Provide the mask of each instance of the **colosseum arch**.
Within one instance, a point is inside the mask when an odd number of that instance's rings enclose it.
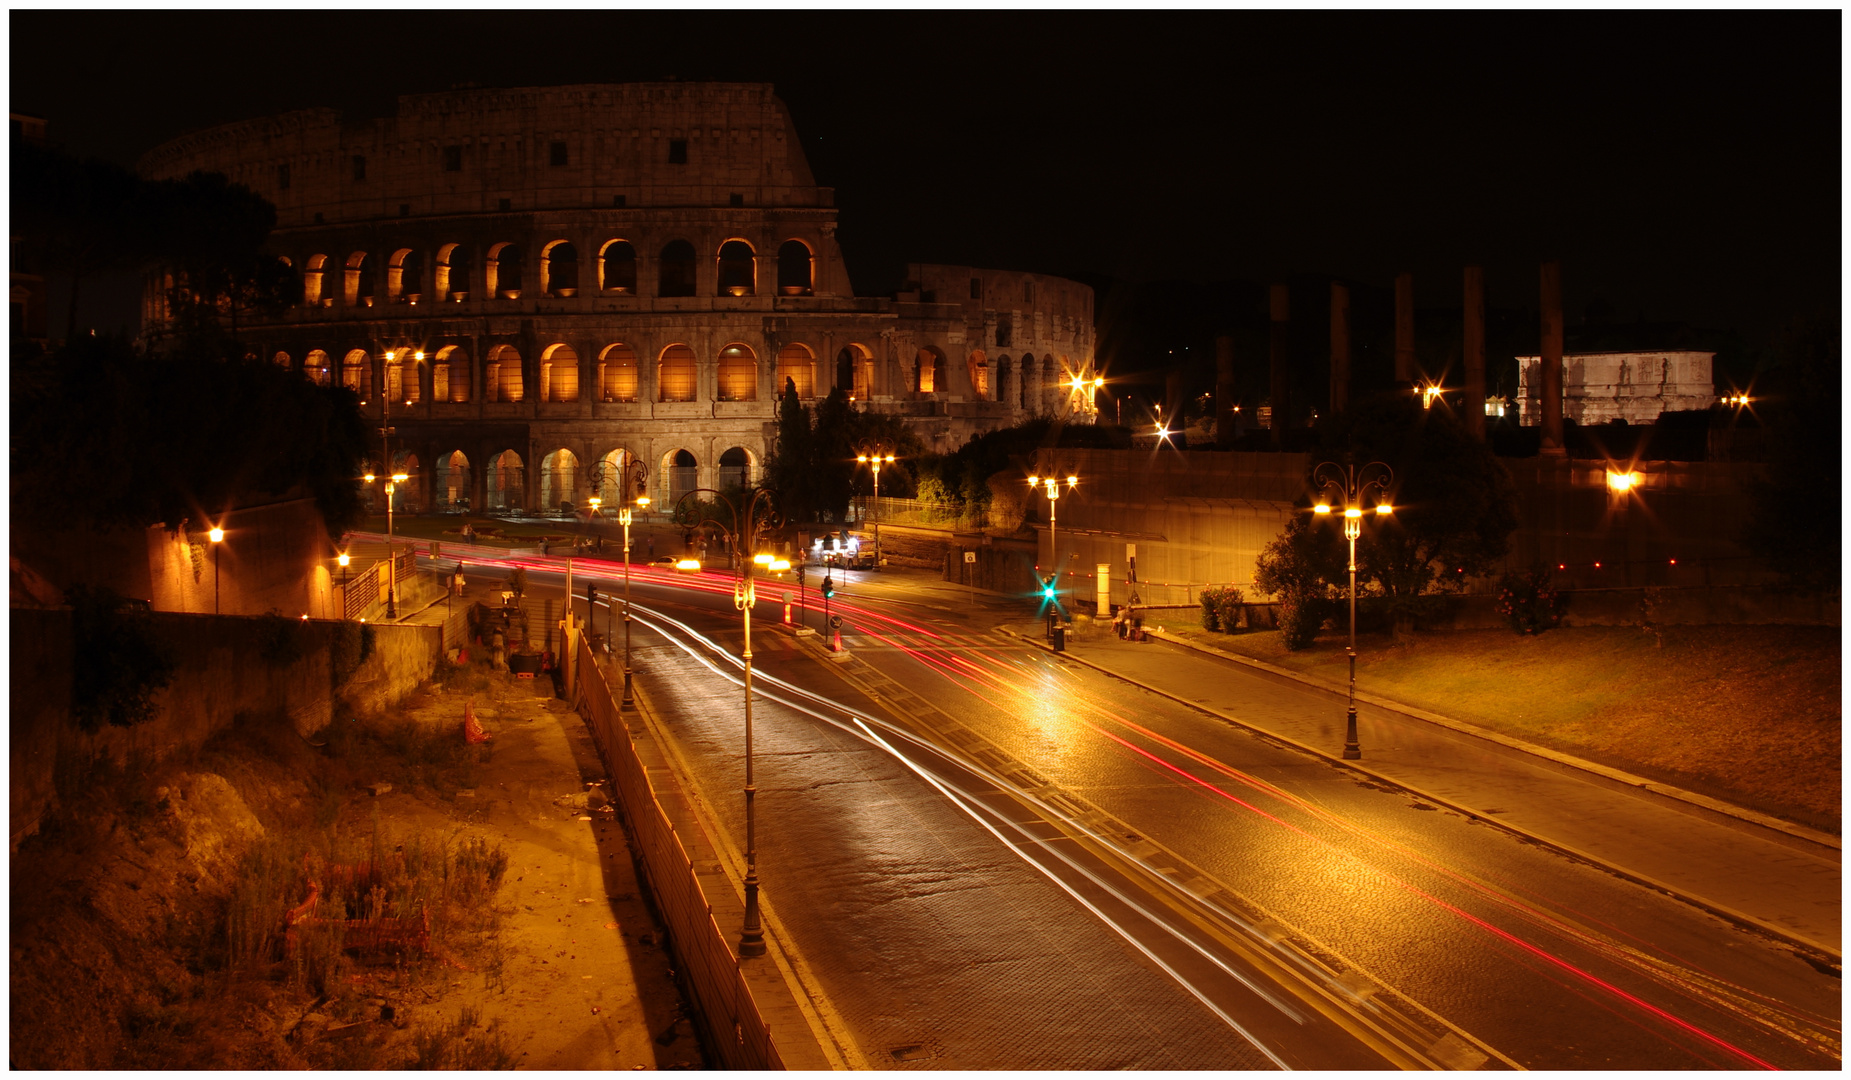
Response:
[[[814,355],[808,347],[799,343],[790,343],[782,346],[777,357],[776,378],[776,393],[782,397],[787,380],[793,384],[800,399],[808,400],[815,396],[815,364]]]
[[[273,355],[272,360],[276,365],[286,370],[291,370],[293,363],[292,358],[288,352],[284,351],[278,351]]]
[[[576,247],[568,240],[555,240],[548,243],[542,251],[540,262],[540,289],[543,294],[562,297],[576,296],[579,288],[579,261]]]
[[[540,380],[539,400],[551,402],[576,402],[579,398],[579,358],[570,345],[561,343],[548,346],[542,353],[539,376]]]
[[[722,244],[717,255],[717,294],[723,296],[752,296],[756,294],[756,257],[752,246],[743,240],[734,238]]]
[[[442,246],[439,250],[435,264],[433,281],[434,299],[438,302],[462,301],[467,298],[469,291],[469,278],[472,265],[471,250],[466,244],[450,243]]]
[[[414,404],[421,399],[420,370],[423,353],[409,350],[386,353],[383,371],[385,376],[384,395],[393,403]]]
[[[470,360],[467,353],[459,346],[452,345],[442,347],[436,352],[432,367],[433,402],[468,402],[471,382]]]
[[[838,352],[836,360],[836,378],[835,385],[848,391],[852,399],[865,402],[871,398],[874,366],[872,353],[867,347],[858,343],[850,343]]]
[[[721,349],[718,359],[717,401],[756,401],[758,397],[758,385],[756,357],[752,349],[743,343],[733,342]]]
[[[678,343],[666,347],[660,356],[658,368],[658,400],[662,402],[691,402],[696,400],[697,390],[697,366],[695,354],[687,345]]]
[[[472,496],[470,464],[467,457],[461,450],[438,456],[434,470],[433,509],[456,509],[468,507]]]
[[[635,295],[637,285],[637,260],[634,246],[626,240],[616,239],[607,242],[600,251],[600,287],[603,292],[618,295]]]
[[[937,346],[921,346],[915,355],[913,375],[913,390],[922,393],[942,393],[947,391],[945,355]]]
[[[394,302],[415,301],[421,297],[423,265],[422,255],[413,248],[403,248],[394,252],[389,261],[387,272],[387,298]]]
[[[1013,396],[1014,384],[1011,379],[1015,373],[1011,358],[1006,354],[1002,354],[996,361],[994,374],[995,386],[995,401],[1006,403],[1011,403]]]
[[[579,463],[576,455],[568,449],[560,448],[542,458],[539,508],[548,511],[562,508],[563,504],[573,502],[577,491]]]
[[[364,404],[371,396],[371,359],[365,350],[355,349],[349,351],[342,360],[340,373],[342,386],[357,393]]]
[[[303,277],[303,301],[305,305],[312,306],[319,305],[323,296],[323,276],[327,261],[326,254],[315,254],[309,256],[305,262]]]
[[[647,494],[647,477],[638,482],[633,475],[630,490],[624,490],[626,466],[637,458],[625,448],[616,448],[603,455],[593,467],[591,478],[596,488],[589,493],[601,499],[605,507],[612,510],[622,507],[638,496]]]
[[[491,347],[485,362],[485,399],[490,402],[521,402],[525,397],[521,355],[512,346],[503,344]]]
[[[371,305],[374,294],[373,261],[365,251],[357,251],[350,254],[346,262],[344,278],[344,303],[349,306]]]
[[[720,491],[741,490],[748,488],[752,480],[754,462],[749,451],[743,447],[735,446],[723,451],[718,460],[718,478],[716,486]]]
[[[316,349],[311,351],[305,356],[303,368],[304,372],[315,385],[326,387],[330,384],[330,362],[328,354],[324,350]]]
[[[406,450],[393,454],[393,472],[406,475],[407,480],[395,483],[392,497],[395,509],[401,513],[417,513],[426,509],[421,505],[424,480],[423,466],[417,453]]]
[[[662,509],[672,513],[675,504],[679,499],[700,486],[698,480],[699,469],[698,460],[693,453],[685,449],[677,449],[664,454],[661,462],[659,488],[666,504]]]
[[[975,400],[990,400],[992,396],[990,382],[990,371],[986,355],[981,349],[970,351],[966,363],[968,376]]]
[[[489,464],[485,477],[485,509],[523,508],[525,504],[525,470],[522,458],[516,451],[509,449],[495,456]]]
[[[639,390],[638,366],[634,351],[628,344],[614,343],[606,348],[601,355],[598,370],[598,400],[609,402],[634,402],[638,400]]]
[[[801,240],[791,239],[783,243],[778,250],[777,262],[778,294],[785,296],[805,296],[813,294],[814,280],[814,257],[810,247]]]
[[[498,242],[489,249],[484,267],[486,299],[514,299],[519,297],[523,288],[524,256],[520,245],[512,242]]]
[[[658,295],[662,297],[691,297],[696,295],[696,254],[692,244],[685,240],[670,241],[661,251],[658,269]]]

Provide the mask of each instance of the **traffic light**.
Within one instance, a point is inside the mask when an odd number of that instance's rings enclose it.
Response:
[[[586,586],[586,594],[588,609],[595,606],[597,598],[597,590],[596,585],[588,582]]]
[[[1056,599],[1056,575],[1051,574],[1043,580],[1043,595],[1045,600],[1052,601]]]
[[[829,598],[833,596],[834,590],[833,578],[827,575],[819,588],[823,598]]]

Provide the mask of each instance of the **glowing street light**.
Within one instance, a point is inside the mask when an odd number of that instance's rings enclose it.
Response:
[[[1049,500],[1050,514],[1050,552],[1054,578],[1052,596],[1058,612],[1060,560],[1057,541],[1057,501],[1060,496],[1060,480],[1052,476],[1043,478],[1038,475],[1031,475],[1027,480],[1032,493],[1038,486]],[[1067,488],[1070,492],[1077,484],[1077,476],[1069,475],[1066,479]]]
[[[871,466],[873,477],[875,509],[873,522],[874,540],[874,566],[877,571],[881,565],[879,527],[879,478],[883,465],[889,465],[895,462],[896,458],[886,444],[881,442],[874,442],[858,447],[857,462]]]
[[[755,787],[753,775],[752,662],[750,639],[751,613],[756,600],[754,571],[760,567],[774,571],[780,562],[788,570],[788,562],[757,551],[760,534],[783,527],[769,503],[769,492],[760,488],[746,505],[743,517],[730,498],[715,489],[697,488],[680,497],[672,517],[675,522],[690,528],[702,528],[720,533],[730,544],[741,569],[733,589],[734,607],[742,613],[744,636],[743,661],[745,701],[745,743],[746,875],[745,879],[746,903],[738,953],[743,957],[762,956],[766,951],[759,911],[755,834]],[[712,518],[697,518],[692,505],[704,493],[732,512],[732,530]]]
[[[220,559],[219,552],[221,543],[224,537],[224,529],[215,526],[209,530],[208,535],[210,541],[213,545],[213,553],[215,588],[215,596],[214,611],[215,615],[220,614]]]
[[[1392,506],[1386,497],[1393,480],[1392,468],[1380,462],[1373,462],[1359,470],[1353,465],[1327,462],[1317,466],[1312,476],[1320,485],[1322,497],[1312,510],[1320,516],[1340,512],[1349,549],[1349,643],[1348,650],[1349,677],[1346,740],[1341,757],[1349,761],[1362,757],[1358,736],[1355,701],[1356,629],[1356,545],[1365,511],[1362,503],[1370,490],[1375,489],[1377,496],[1372,508],[1378,518],[1392,513]]]
[[[624,615],[625,641],[622,701],[623,707],[631,707],[634,703],[632,684],[631,594],[630,590],[631,536],[630,528],[633,520],[633,509],[647,510],[650,500],[646,493],[647,466],[644,462],[625,451],[619,469],[617,489],[621,497],[627,498],[631,491],[638,491],[633,503],[623,503],[617,515],[624,532]],[[595,514],[601,499],[594,495],[591,500]],[[594,481],[600,488],[602,481]]]

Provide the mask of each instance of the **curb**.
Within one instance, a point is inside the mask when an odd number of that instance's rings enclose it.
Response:
[[[1459,813],[1473,821],[1489,825],[1601,869],[1632,882],[1660,892],[1743,927],[1749,928],[1808,952],[1828,958],[1833,965],[1843,965],[1840,951],[1775,925],[1626,868],[1553,839],[1512,824],[1350,761],[1256,726],[1066,652],[1054,653],[1052,647],[1000,626],[996,631],[1022,642],[1243,729],[1314,756],[1330,764],[1362,774],[1375,781],[1389,785]],[[1290,677],[1295,675],[1262,663],[1261,668]]]
[[[1359,692],[1356,701],[1390,712],[1435,725],[1636,788],[1836,850],[1842,850],[1842,838],[1754,810],[1643,777],[1438,714]],[[1190,641],[1156,630],[1157,640],[1165,644],[1244,665],[1333,694],[1347,696],[1347,687],[1334,684],[1261,661]]]

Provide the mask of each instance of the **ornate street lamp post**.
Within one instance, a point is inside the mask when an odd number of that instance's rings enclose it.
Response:
[[[633,519],[632,505],[627,501],[619,513],[619,520],[624,530],[624,614],[625,642],[623,676],[622,705],[627,707],[633,706],[632,676],[630,564],[631,560],[631,536],[630,529]],[[628,501],[631,490],[640,492],[634,499],[634,507],[646,510],[651,500],[645,492],[647,468],[643,462],[630,456],[626,452],[620,476],[620,490]]]
[[[874,568],[879,571],[881,564],[879,525],[879,490],[880,474],[884,464],[892,464],[897,458],[884,443],[874,442],[858,447],[857,463],[870,465],[872,470],[875,507],[873,526],[874,538]]]
[[[1051,561],[1053,568],[1053,579],[1054,599],[1058,610],[1060,562],[1057,539],[1057,501],[1060,496],[1060,479],[1051,476],[1044,478],[1037,475],[1032,475],[1027,479],[1031,492],[1039,486],[1049,501],[1050,515],[1050,537]],[[1065,478],[1069,492],[1077,485],[1077,476],[1071,475]]]
[[[215,589],[214,615],[220,614],[220,575],[219,570],[220,560],[219,553],[224,534],[224,529],[215,526],[207,532],[209,539],[213,546],[213,553]]]
[[[1364,512],[1363,501],[1372,488],[1377,493],[1372,508],[1377,515],[1391,514],[1393,508],[1386,496],[1394,478],[1390,467],[1380,462],[1372,462],[1359,470],[1353,464],[1326,462],[1314,469],[1313,479],[1319,485],[1320,499],[1313,509],[1320,516],[1340,511],[1348,544],[1349,614],[1349,644],[1347,649],[1349,674],[1346,739],[1341,757],[1347,760],[1356,760],[1362,757],[1358,736],[1355,700],[1356,671],[1356,545]],[[1331,495],[1336,495],[1338,503],[1332,504]]]
[[[745,701],[745,744],[746,876],[745,881],[746,905],[739,947],[741,957],[760,956],[766,952],[760,920],[758,896],[759,884],[756,872],[755,788],[753,768],[752,657],[750,638],[751,615],[756,596],[754,570],[765,569],[778,574],[789,568],[789,562],[765,552],[754,553],[761,534],[781,527],[769,504],[769,493],[762,489],[755,491],[742,516],[729,498],[714,489],[698,488],[683,495],[676,505],[672,520],[685,528],[705,528],[719,533],[730,543],[740,569],[733,588],[733,602],[742,615],[744,635],[743,660]],[[730,511],[734,522],[731,531],[712,519],[695,520],[691,499],[702,493],[710,495]]]

